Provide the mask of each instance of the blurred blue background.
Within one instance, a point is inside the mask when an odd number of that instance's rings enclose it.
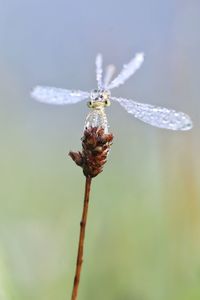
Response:
[[[123,63],[127,62],[139,51],[145,51],[145,64],[125,85],[113,91],[113,95],[176,109],[188,113],[194,121],[194,130],[187,132],[173,132],[151,127],[135,119],[115,103],[108,110],[110,130],[114,135],[114,143],[103,173],[93,181],[86,239],[84,263],[79,294],[79,299],[140,300],[177,300],[200,299],[200,152],[199,131],[200,103],[199,98],[200,4],[198,0],[178,0],[160,1],[156,0],[92,1],[0,0],[0,133],[1,139],[0,172],[0,300],[33,300],[70,299],[75,263],[83,198],[84,180],[81,169],[75,166],[68,156],[68,151],[82,148],[80,140],[87,110],[85,103],[62,107],[53,107],[34,102],[30,97],[30,89],[39,84],[75,89],[90,90],[96,86],[94,61],[97,53],[102,51],[105,64],[114,63],[119,71]]]

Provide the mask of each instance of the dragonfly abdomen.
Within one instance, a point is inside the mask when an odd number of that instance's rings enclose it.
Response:
[[[105,133],[108,133],[108,125],[107,118],[105,113],[104,108],[100,108],[102,109],[92,109],[89,113],[86,118],[85,127],[86,128],[94,127],[103,128]]]

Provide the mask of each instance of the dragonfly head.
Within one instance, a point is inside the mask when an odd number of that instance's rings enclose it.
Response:
[[[96,90],[92,90],[90,96],[90,101],[88,103],[88,107],[98,109],[98,108],[100,109],[104,107],[110,106],[110,91],[102,89],[94,89]]]

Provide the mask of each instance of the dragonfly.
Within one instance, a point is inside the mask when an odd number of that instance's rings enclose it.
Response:
[[[111,90],[121,85],[135,73],[141,66],[144,60],[144,53],[137,53],[128,63],[124,65],[120,73],[112,80],[116,68],[111,64],[107,66],[104,77],[103,76],[103,59],[101,54],[96,55],[96,72],[97,88],[92,90],[91,92],[78,90],[71,90],[53,87],[43,86],[37,86],[32,90],[31,95],[37,101],[54,105],[59,105],[74,104],[88,99],[87,105],[90,109],[89,113],[86,118],[85,128],[94,127],[102,127],[107,134],[108,130],[108,124],[105,109],[106,107],[110,106],[112,101],[120,104],[125,110],[136,118],[146,123],[156,127],[174,130],[180,130],[185,131],[191,129],[193,125],[191,119],[187,114],[163,107],[146,104],[134,101],[133,100],[120,97],[115,97],[111,95]]]

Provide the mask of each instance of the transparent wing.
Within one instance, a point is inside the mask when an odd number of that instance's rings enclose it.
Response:
[[[142,64],[144,60],[144,54],[142,53],[137,53],[135,56],[128,64],[124,65],[122,70],[116,78],[109,84],[107,88],[110,89],[112,89],[121,85],[137,71],[135,70],[138,70]]]
[[[182,112],[177,112],[174,110],[166,109],[168,108],[159,107],[147,104],[139,103],[132,100],[112,97],[111,99],[120,103],[120,105],[126,109],[128,113],[132,114],[137,118],[150,125],[162,128],[174,130],[188,130],[192,128],[192,122],[189,116]]]
[[[103,61],[101,53],[100,55],[99,53],[96,57],[96,77],[98,88],[101,89],[102,87],[102,75],[103,71],[102,67]]]
[[[105,88],[107,89],[107,87],[111,80],[115,72],[115,66],[111,64],[107,66],[104,78],[104,82],[103,83]]]
[[[88,92],[78,91],[68,90],[59,88],[43,86],[36,86],[31,93],[31,96],[36,100],[40,102],[56,105],[61,105],[77,103],[78,102],[84,100],[89,97],[90,94]]]

